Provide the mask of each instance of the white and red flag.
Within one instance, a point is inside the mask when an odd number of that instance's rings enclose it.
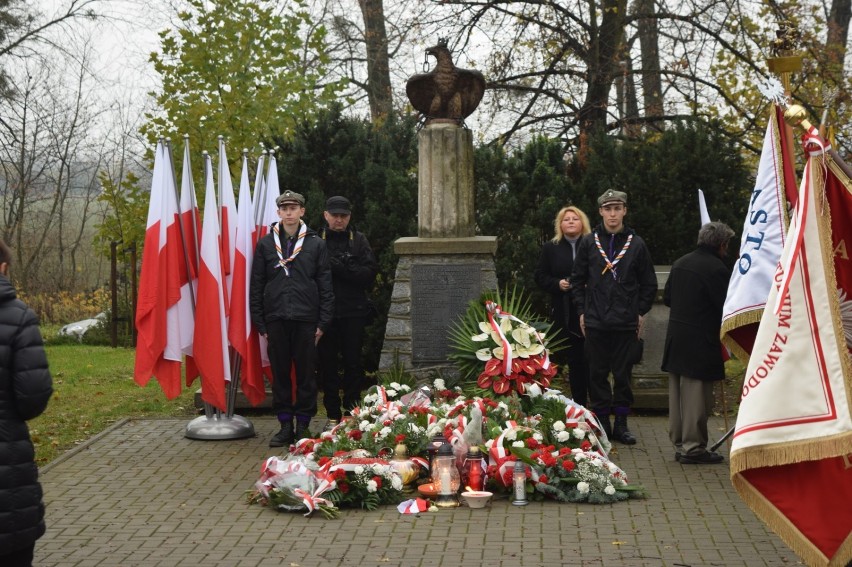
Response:
[[[774,306],[786,280],[787,293],[781,297],[780,310],[764,309],[745,377],[730,459],[733,486],[751,509],[809,565],[844,566],[852,559],[852,364],[849,354],[852,341],[852,265],[846,246],[852,241],[852,202],[850,172],[835,157],[820,150],[808,160],[800,189],[795,219],[802,238],[788,238],[781,259],[777,262],[768,303]],[[792,267],[790,274],[783,274],[786,265]]]
[[[259,405],[265,398],[265,387],[260,357],[259,336],[251,322],[249,307],[249,292],[256,228],[250,194],[248,170],[248,159],[244,155],[239,190],[238,215],[236,221],[236,232],[235,253],[228,333],[231,344],[242,359],[241,368],[241,388],[246,397],[253,406]]]
[[[186,364],[185,370],[187,383],[198,376],[197,368],[192,357],[192,348],[194,332],[194,305],[198,274],[200,217],[192,174],[189,141],[185,138],[179,207],[181,223],[181,235],[184,243],[182,257],[179,262],[180,272],[181,298],[179,302],[180,317],[178,330],[180,349],[185,356]]]
[[[195,361],[201,376],[201,396],[204,401],[221,410],[226,412],[226,385],[231,379],[224,292],[224,271],[222,267],[220,229],[211,162],[209,156],[206,161],[206,186],[197,295],[195,329],[193,350]]]
[[[237,208],[234,196],[233,186],[226,154],[224,139],[219,137],[219,158],[218,175],[221,210],[221,253],[223,269],[225,276],[225,292],[226,304],[228,304],[231,292],[233,276],[233,268],[235,249]]]
[[[269,233],[271,225],[280,220],[277,214],[277,199],[280,193],[279,181],[277,169],[277,164],[274,154],[270,154],[267,174],[258,204],[258,231],[257,236],[258,240]],[[260,348],[264,373],[272,380],[271,367],[268,356],[268,346],[266,338],[260,337]],[[259,162],[258,168],[262,167]]]
[[[721,337],[724,344],[741,360],[748,360],[757,330],[772,283],[777,263],[785,244],[787,221],[785,197],[795,196],[795,182],[793,154],[787,142],[781,109],[773,105],[766,131],[754,188],[751,194],[742,233],[738,259],[732,273],[723,310]]]
[[[173,319],[181,296],[179,275],[180,239],[178,228],[177,200],[169,156],[161,141],[156,148],[150,201],[147,219],[135,321],[137,332],[137,343],[134,370],[134,380],[141,386],[146,385],[152,376],[156,377],[167,398],[172,399],[178,396],[181,390],[181,358],[178,344],[176,358],[173,351],[178,337],[169,335],[170,311]]]

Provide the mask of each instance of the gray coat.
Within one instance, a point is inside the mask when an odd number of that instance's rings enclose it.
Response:
[[[52,381],[35,313],[16,297],[16,291],[8,279],[0,274],[0,550],[9,553],[30,547],[45,533],[44,508],[33,447],[26,421],[40,415],[45,409],[52,394]]]
[[[679,375],[705,381],[716,381],[724,379],[725,374],[720,335],[722,312],[730,276],[730,271],[714,251],[705,247],[701,247],[680,258],[673,264],[664,292],[664,303],[671,308],[661,370]]]

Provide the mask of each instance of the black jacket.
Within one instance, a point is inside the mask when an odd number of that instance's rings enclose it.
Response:
[[[45,410],[52,392],[52,381],[35,313],[16,297],[15,289],[5,276],[0,276],[0,550],[8,553],[29,547],[45,533],[44,508],[33,446],[26,421],[39,415]]]
[[[720,336],[722,313],[731,272],[715,252],[707,247],[700,247],[694,251],[678,259],[673,265],[664,290],[664,303],[671,308],[662,364],[664,371],[699,380],[715,381],[724,379],[725,375]]]
[[[574,301],[579,313],[584,316],[585,327],[606,331],[617,331],[636,330],[638,323],[638,317],[650,311],[657,291],[657,280],[650,254],[644,241],[630,228],[625,225],[621,232],[611,235],[599,224],[592,232],[582,238],[572,272],[572,286],[574,290]],[[622,250],[629,236],[633,235],[630,247],[615,267],[617,278],[608,270],[604,272],[606,264],[595,242],[595,233],[599,235],[601,247],[607,252],[610,248],[610,239],[614,239],[612,247],[615,256]]]
[[[559,286],[559,280],[571,277],[574,261],[571,243],[564,236],[557,244],[549,240],[543,245],[538,265],[534,274],[535,281],[540,288],[550,294],[551,300],[551,317],[555,324],[575,336],[582,336],[579,324],[579,316],[572,300],[573,290],[562,291]],[[579,251],[579,238],[575,245]]]
[[[308,229],[300,252],[289,266],[290,277],[279,264],[279,258],[275,248],[274,235],[271,231],[257,243],[253,260],[249,297],[249,305],[252,321],[259,333],[266,334],[266,321],[277,320],[291,320],[315,323],[322,331],[326,331],[333,315],[334,299],[328,256],[325,243],[317,235],[315,231]],[[282,225],[280,229],[282,247],[287,237]]]
[[[365,317],[371,315],[371,308],[367,293],[373,286],[378,270],[377,263],[366,236],[350,225],[345,231],[332,231],[327,226],[319,231],[319,236],[326,242],[331,268],[335,305],[334,318]]]

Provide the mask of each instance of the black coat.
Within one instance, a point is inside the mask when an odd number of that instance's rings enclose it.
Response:
[[[555,325],[575,336],[582,336],[579,324],[579,316],[571,299],[573,294],[572,290],[562,291],[559,286],[559,281],[566,278],[570,278],[574,263],[574,256],[571,244],[564,236],[557,244],[549,240],[543,245],[538,265],[535,271],[534,276],[537,286],[550,294],[551,302],[551,316]],[[579,238],[575,245],[579,248]]]
[[[574,302],[580,314],[584,315],[585,327],[605,331],[618,331],[637,330],[638,317],[650,311],[657,292],[657,280],[650,254],[644,241],[630,228],[625,225],[621,232],[611,235],[599,224],[593,232],[583,237],[579,246],[572,273],[572,286],[574,290]],[[622,250],[629,236],[633,235],[629,249],[615,266],[617,278],[608,270],[604,272],[606,264],[595,242],[597,232],[603,250],[609,250],[610,238],[615,239],[612,247],[615,255]]]
[[[327,226],[319,231],[319,235],[326,243],[331,267],[335,306],[334,311],[334,318],[368,317],[373,312],[367,293],[373,286],[378,270],[377,262],[365,235],[351,227],[344,231],[332,231]]]
[[[266,322],[273,320],[289,320],[314,323],[323,331],[327,330],[333,316],[334,302],[331,274],[326,246],[313,230],[308,229],[301,250],[289,266],[289,277],[279,265],[279,259],[275,246],[274,235],[271,231],[257,243],[253,260],[249,294],[249,306],[252,322],[260,334],[266,334]],[[286,236],[282,225],[280,232],[283,247]]]
[[[32,546],[45,532],[44,508],[33,446],[26,421],[40,415],[45,409],[52,394],[52,381],[35,313],[16,297],[15,289],[5,276],[0,276],[0,551],[8,553]]]
[[[664,292],[664,303],[671,308],[661,370],[679,375],[705,381],[715,381],[724,379],[725,373],[720,334],[723,307],[727,292],[730,272],[718,255],[706,247],[700,248],[680,258],[673,264]]]

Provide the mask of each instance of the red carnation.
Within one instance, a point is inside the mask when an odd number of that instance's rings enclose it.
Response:
[[[575,462],[572,460],[566,460],[562,462],[562,466],[566,471],[570,472],[574,470],[576,466]]]
[[[539,448],[540,444],[535,438],[531,437],[530,437],[525,440],[527,448],[534,449]]]
[[[377,488],[381,488],[382,486],[382,477],[378,476],[374,476],[373,475],[372,480],[376,482],[377,486]]]
[[[546,475],[540,475],[538,482],[543,483],[547,483],[549,479],[548,478]]]
[[[587,440],[585,440],[581,443],[580,448],[584,451],[588,451],[590,450],[592,446],[590,442]]]
[[[352,439],[356,441],[357,441],[361,440],[362,436],[362,432],[358,429],[354,429],[354,430],[349,431],[348,436]]]
[[[398,434],[397,436],[396,434],[395,441],[397,443],[401,443],[405,441],[406,437],[404,434]]]
[[[346,482],[342,482],[338,484],[338,488],[341,492],[345,494],[349,492],[350,488],[350,484]]]

